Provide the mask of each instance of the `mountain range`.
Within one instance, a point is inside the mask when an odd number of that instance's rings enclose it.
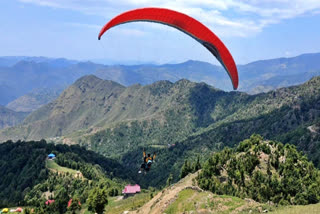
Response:
[[[320,123],[319,119],[320,111],[320,77],[316,77],[303,84],[256,95],[249,95],[243,92],[225,92],[203,83],[197,83],[184,79],[178,81],[174,83],[167,81],[160,81],[144,86],[138,84],[127,87],[109,80],[104,80],[92,75],[81,78],[61,93],[59,98],[31,113],[21,124],[0,131],[0,141],[24,139],[25,140],[35,140],[44,138],[55,143],[78,144],[112,158],[119,160],[126,166],[130,168],[138,168],[140,161],[141,151],[144,146],[150,151],[159,151],[158,162],[167,164],[155,165],[154,177],[151,182],[148,175],[140,180],[141,184],[161,185],[171,172],[174,176],[174,180],[178,180],[178,175],[185,158],[194,158],[198,153],[203,156],[226,146],[232,146],[253,134],[257,133],[271,140],[280,140],[285,143],[295,144],[300,150],[306,153],[316,166],[320,167],[320,131]]]
[[[19,61],[12,66],[2,67],[3,72],[15,68],[17,85],[21,85],[20,91],[23,95],[0,107],[0,136],[1,168],[3,172],[0,201],[3,206],[16,205],[35,207],[36,213],[52,213],[58,209],[60,214],[67,210],[66,205],[70,197],[84,205],[75,209],[84,212],[88,207],[90,211],[100,194],[108,195],[109,204],[105,209],[110,213],[122,213],[130,208],[133,212],[176,213],[197,210],[205,206],[207,213],[217,209],[223,212],[239,211],[260,213],[264,210],[271,211],[277,207],[272,204],[283,205],[304,205],[319,202],[319,182],[320,152],[320,80],[318,64],[312,62],[318,58],[317,54],[300,56],[296,58],[261,61],[239,67],[240,77],[244,77],[242,88],[247,91],[224,91],[200,80],[214,70],[221,80],[231,84],[221,68],[207,63],[192,61],[171,65],[107,66],[84,62],[70,62],[62,60],[59,66],[53,69],[51,60],[39,58],[37,62],[31,61]],[[139,196],[129,200],[115,198],[127,183],[137,183],[144,189]],[[142,150],[157,154],[150,171],[145,174],[137,174],[143,159]],[[54,206],[44,206],[44,202],[52,197],[56,201]],[[56,160],[47,160],[48,153],[56,154]],[[49,75],[36,75],[47,67]],[[198,172],[182,179],[191,172]],[[200,78],[196,81],[187,80],[193,78]],[[272,90],[264,93],[257,93],[265,90]],[[20,78],[21,73],[27,83]],[[224,194],[229,196],[219,196],[215,194]],[[193,205],[185,208],[184,204]],[[187,79],[179,78],[186,75]]]
[[[28,93],[12,101],[6,105],[6,107],[14,111],[19,112],[27,112],[29,113],[35,110],[57,98],[63,90],[65,88],[58,88],[58,86],[55,90],[55,88],[39,88],[35,89]]]
[[[232,90],[231,84],[228,76],[222,67],[214,65],[209,63],[191,60],[183,63],[158,65],[149,64],[139,65],[106,65],[93,63],[88,61],[84,62],[60,58],[56,59],[43,57],[22,57],[0,57],[0,105],[7,105],[14,100],[35,90],[50,89],[54,91],[58,89],[64,89],[81,77],[85,75],[93,74],[103,79],[112,80],[125,86],[129,86],[138,83],[144,85],[152,83],[161,80],[167,80],[174,82],[184,78],[197,82],[204,82],[217,88],[228,91]],[[291,58],[282,58],[267,60],[256,61],[245,65],[238,65],[240,83],[239,90],[255,94],[262,92],[266,92],[277,88],[300,84],[315,76],[320,74],[320,53],[306,54]],[[56,98],[53,96],[50,102]],[[35,110],[31,106],[29,109]]]
[[[24,118],[28,115],[28,113],[22,112],[16,112],[12,110],[0,105],[0,129],[1,129],[17,125],[22,122]]]

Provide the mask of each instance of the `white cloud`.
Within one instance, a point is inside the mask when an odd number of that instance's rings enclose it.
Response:
[[[102,16],[108,19],[126,10],[141,7],[165,7],[183,12],[197,19],[210,27],[215,32],[219,35],[226,37],[245,37],[254,35],[260,32],[267,26],[281,22],[282,20],[294,18],[303,15],[317,15],[320,10],[320,0],[229,0],[177,0],[173,1],[169,0],[120,0],[116,1],[112,0],[19,0],[23,3],[30,3],[42,6],[75,10],[86,14]],[[137,31],[136,35],[143,33]]]

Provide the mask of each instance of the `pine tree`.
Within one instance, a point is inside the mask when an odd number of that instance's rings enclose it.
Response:
[[[171,173],[168,178],[166,183],[168,187],[169,186],[170,186],[172,182],[173,178],[173,176]]]
[[[78,198],[76,198],[72,199],[72,201],[70,207],[68,207],[68,213],[72,214],[76,214],[77,211],[81,209],[81,207],[79,203],[80,202]]]
[[[187,175],[192,171],[190,164],[187,159],[186,161],[185,159],[184,165],[182,167],[180,175],[180,178],[183,178]]]
[[[104,207],[108,204],[107,195],[107,191],[104,189],[95,188],[90,192],[88,200],[88,207],[90,211],[94,211],[99,214],[102,214],[104,210]]]
[[[201,157],[197,156],[197,159],[192,168],[193,168],[193,172],[195,172],[199,170],[200,168],[201,170],[200,158]]]

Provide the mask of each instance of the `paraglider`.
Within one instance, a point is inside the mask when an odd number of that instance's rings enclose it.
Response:
[[[155,151],[152,157],[151,154],[146,155],[146,153],[144,149],[143,152],[143,163],[141,165],[140,169],[138,173],[142,173],[143,169],[145,173],[149,171],[151,168],[152,162],[153,164],[155,157],[156,159],[156,153]]]
[[[176,11],[163,8],[141,8],[125,12],[115,17],[108,22],[101,30],[99,34],[98,39],[100,40],[103,34],[111,28],[124,23],[142,21],[150,22],[154,22],[167,25],[175,28],[187,34],[195,39],[210,51],[217,59],[222,65],[225,69],[229,75],[233,85],[234,90],[238,88],[238,75],[237,68],[232,56],[229,51],[223,43],[211,30],[201,23],[195,19],[185,14]]]

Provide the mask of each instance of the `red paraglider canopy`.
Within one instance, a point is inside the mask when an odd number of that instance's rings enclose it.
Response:
[[[231,79],[234,89],[237,89],[238,85],[238,75],[237,68],[232,56],[229,51],[223,43],[211,30],[201,23],[193,18],[185,14],[175,11],[167,9],[161,8],[141,8],[125,12],[115,17],[106,24],[101,30],[99,34],[98,39],[100,40],[102,35],[108,30],[113,27],[117,25],[132,22],[140,21],[155,22],[168,25],[182,31],[187,34],[191,36],[199,42],[209,50],[219,61],[227,71]]]

